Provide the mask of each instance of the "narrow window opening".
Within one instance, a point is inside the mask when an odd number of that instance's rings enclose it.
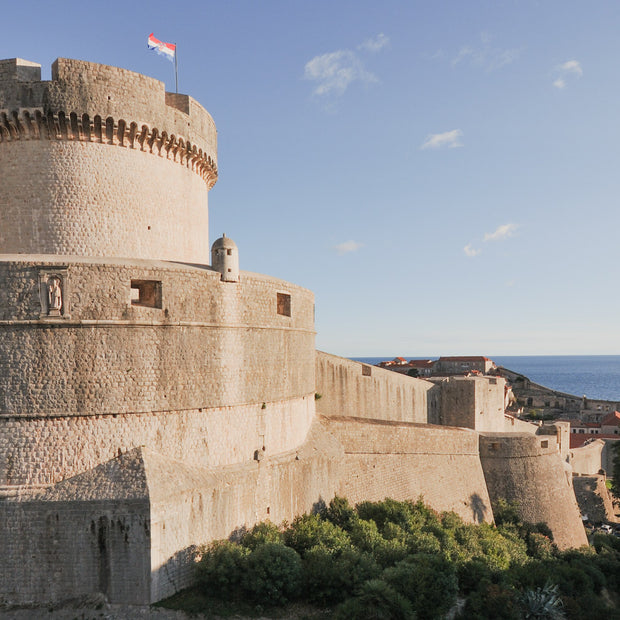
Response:
[[[230,255],[228,256],[232,255],[232,249],[227,249],[226,251],[227,255]]]
[[[545,441],[541,441],[541,448],[548,448],[549,443],[548,440],[543,440]]]
[[[162,309],[162,287],[160,281],[140,280],[131,280],[131,304],[138,306],[156,308]]]
[[[372,372],[372,367],[367,365],[362,365],[362,376],[371,376]]]
[[[284,316],[291,316],[291,295],[284,293],[277,293],[277,313]]]

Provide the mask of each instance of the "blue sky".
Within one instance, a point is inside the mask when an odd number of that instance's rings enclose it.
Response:
[[[124,67],[165,81],[169,90],[174,90],[173,65],[145,48],[148,34],[179,45],[179,90],[195,97],[211,112],[218,128],[220,178],[210,195],[210,241],[224,232],[239,244],[242,269],[279,276],[316,292],[317,348],[345,356],[445,355],[620,354],[618,252],[620,232],[619,186],[620,104],[620,1],[510,0],[399,1],[281,0],[82,2],[58,2],[2,3],[3,36],[0,45],[0,58],[22,57],[43,64],[43,77],[49,79],[51,61],[62,56]]]

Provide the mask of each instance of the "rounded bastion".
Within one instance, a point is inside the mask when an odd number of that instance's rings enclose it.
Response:
[[[207,111],[189,96],[166,92],[162,82],[124,69],[62,58],[53,63],[51,81],[40,81],[40,66],[20,59],[0,60],[0,229],[0,253],[125,257],[209,264],[208,223],[208,192],[217,180],[217,144],[215,124]]]

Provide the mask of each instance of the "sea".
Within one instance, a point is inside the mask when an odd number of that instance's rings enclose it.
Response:
[[[591,399],[599,399],[620,401],[620,355],[584,356],[496,356],[486,355],[498,365],[526,376],[535,382],[550,388],[579,396],[586,396]],[[351,358],[373,365],[381,361],[394,358],[376,357]],[[438,356],[402,356],[408,359],[438,359]]]

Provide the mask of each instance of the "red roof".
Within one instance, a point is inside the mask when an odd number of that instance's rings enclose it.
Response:
[[[620,414],[618,411],[614,411],[601,420],[601,426],[620,426]]]
[[[571,427],[580,428],[600,428],[601,424],[600,423],[590,422],[586,422],[576,421],[574,420],[569,423],[571,423]]]
[[[433,367],[434,363],[432,360],[411,360],[407,363],[411,366],[419,368],[429,368]]]
[[[570,449],[582,447],[584,443],[588,440],[593,439],[609,439],[620,440],[620,435],[606,434],[588,434],[584,433],[580,434],[576,434],[570,433]]]
[[[445,357],[443,356],[439,358],[439,361],[445,361],[468,362],[474,362],[487,361],[491,361],[490,359],[482,356],[451,356]]]

